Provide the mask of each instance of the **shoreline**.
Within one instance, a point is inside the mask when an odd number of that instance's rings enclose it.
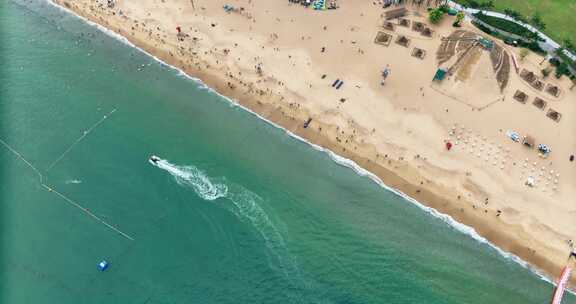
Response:
[[[501,228],[506,225],[502,222],[499,227],[493,228],[486,224],[481,217],[469,212],[458,212],[463,209],[457,204],[446,202],[454,199],[452,191],[437,185],[422,186],[404,178],[389,167],[383,165],[330,139],[327,135],[316,132],[311,128],[303,128],[302,123],[310,116],[305,109],[297,109],[291,118],[285,116],[282,108],[269,104],[260,102],[257,94],[243,96],[226,86],[224,77],[216,72],[203,71],[186,68],[186,64],[173,55],[170,51],[155,49],[144,41],[124,35],[119,27],[117,31],[61,4],[59,0],[48,0],[49,3],[78,17],[117,39],[141,51],[182,74],[182,76],[192,79],[235,105],[240,107],[277,128],[283,129],[288,135],[311,146],[315,149],[327,153],[329,157],[340,165],[351,168],[356,173],[368,177],[384,188],[406,199],[428,213],[440,219],[456,229],[493,248],[500,254],[527,268],[543,279],[553,284],[549,277],[555,277],[560,265],[548,260],[544,257],[535,256],[525,245],[515,239],[512,233],[503,233]],[[400,160],[387,159],[389,164],[395,165],[409,171],[418,171]],[[315,118],[311,126],[325,130],[338,129],[333,125],[317,121]],[[368,146],[367,149],[378,155],[376,148]]]

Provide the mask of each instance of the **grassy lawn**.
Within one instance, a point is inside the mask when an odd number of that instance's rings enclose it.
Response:
[[[560,44],[563,39],[569,38],[574,43],[576,43],[576,0],[493,0],[496,11],[503,12],[506,8],[515,10],[527,17],[537,11],[546,25],[545,33]],[[456,1],[465,4],[467,0],[458,0]],[[484,0],[478,1],[483,2]]]

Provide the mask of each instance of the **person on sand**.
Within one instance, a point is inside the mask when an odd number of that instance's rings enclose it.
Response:
[[[390,65],[386,65],[385,69],[382,72],[382,76],[384,80],[389,76],[391,72],[389,66]]]
[[[382,71],[382,75],[381,75],[382,77],[381,86],[384,86],[385,82],[385,81],[390,74],[391,72],[389,68],[389,65],[386,65],[385,69]]]

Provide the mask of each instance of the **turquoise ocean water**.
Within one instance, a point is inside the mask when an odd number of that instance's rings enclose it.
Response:
[[[431,303],[548,303],[553,286],[522,266],[381,186],[330,159],[329,155],[295,139],[170,68],[41,0],[0,0],[0,139],[18,152],[43,175],[43,183],[72,201],[64,199],[41,185],[37,173],[5,146],[0,146],[0,303]],[[80,204],[99,219],[121,230],[125,237],[80,209]],[[111,263],[107,271],[99,272],[95,264],[104,259]],[[147,160],[152,153],[163,159],[156,166]],[[576,303],[576,298],[570,295],[564,303]]]

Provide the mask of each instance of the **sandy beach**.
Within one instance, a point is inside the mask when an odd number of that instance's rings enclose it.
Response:
[[[480,35],[479,31],[466,21],[460,29],[452,27],[453,17],[446,16],[439,25],[430,25],[425,7],[406,6],[409,26],[402,26],[396,18],[385,27],[384,8],[376,1],[339,0],[339,9],[318,11],[284,0],[173,0],[118,0],[110,7],[105,0],[51,0],[125,37],[151,54],[201,80],[215,90],[309,141],[350,159],[377,175],[388,185],[474,229],[492,243],[528,262],[550,278],[555,278],[567,260],[570,242],[576,240],[575,163],[568,158],[576,152],[576,138],[572,133],[576,124],[576,90],[568,79],[542,78],[540,71],[548,66],[539,55],[532,54],[521,60],[520,50],[495,41],[494,51],[489,51],[464,39],[459,41],[441,38]],[[525,135],[533,145],[544,144],[553,151],[546,157],[521,142]],[[439,66],[448,70],[447,78],[442,81],[432,81]],[[515,131],[522,138],[516,143],[507,136],[507,131]],[[391,72],[383,84],[381,73],[387,66]],[[430,31],[426,34],[415,26],[417,21]],[[388,35],[388,40],[376,40],[378,32],[382,38]],[[232,5],[232,11],[223,9],[224,5]],[[533,186],[526,185],[527,180],[535,181]]]

